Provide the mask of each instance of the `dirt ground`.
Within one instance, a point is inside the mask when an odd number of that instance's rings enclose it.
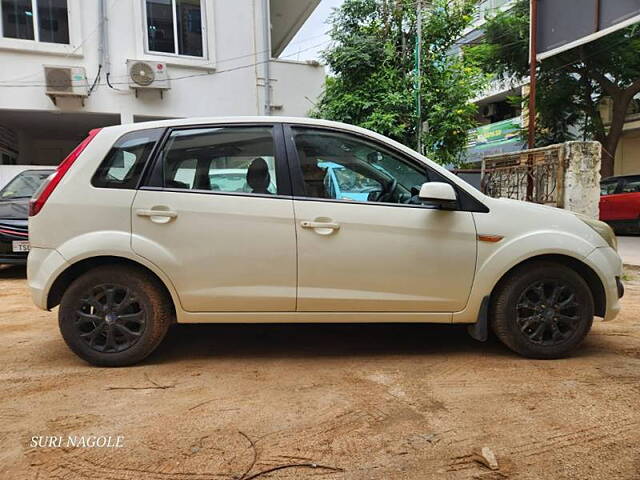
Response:
[[[423,325],[305,325],[237,326],[219,325],[175,326],[157,352],[141,366],[123,369],[101,369],[88,366],[68,351],[57,330],[56,312],[41,312],[32,306],[22,269],[13,268],[0,271],[0,479],[93,479],[170,480],[322,478],[332,479],[640,479],[640,274],[631,272],[620,318],[609,324],[597,323],[581,349],[570,359],[555,361],[530,361],[513,355],[494,340],[484,344],[473,342],[462,327]],[[35,436],[81,436],[122,436],[123,448],[37,448],[30,445]],[[496,455],[500,470],[491,471],[474,460],[473,450],[488,446]],[[294,464],[304,464],[261,475],[261,471]]]

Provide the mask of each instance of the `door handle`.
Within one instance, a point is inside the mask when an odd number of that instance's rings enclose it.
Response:
[[[326,235],[334,232],[340,229],[340,225],[338,223],[329,221],[302,221],[300,224],[302,228],[309,229],[314,229],[317,233]]]
[[[163,224],[167,223],[178,216],[178,212],[165,209],[159,209],[154,208],[150,209],[136,209],[136,215],[142,217],[149,217],[152,222],[156,223]]]

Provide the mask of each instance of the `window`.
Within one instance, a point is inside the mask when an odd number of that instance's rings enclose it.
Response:
[[[0,200],[6,200],[24,198],[30,198],[47,178],[53,174],[53,170],[28,170],[22,172],[12,179],[0,192]]]
[[[274,195],[278,190],[272,127],[220,127],[218,128],[200,128],[174,131],[170,136],[164,149],[162,184],[165,188],[178,189],[201,190],[232,193]]]
[[[113,146],[93,176],[92,185],[96,187],[103,188],[134,189],[136,187],[144,166],[156,143],[162,134],[163,129],[152,129],[133,132],[122,136]]]
[[[622,189],[622,193],[635,193],[640,192],[640,177],[629,177],[624,179],[624,183]]]
[[[619,181],[615,180],[613,181],[609,181],[601,182],[601,195],[604,196],[614,194],[616,191],[618,186],[618,182]]]
[[[13,38],[31,40],[50,43],[69,44],[69,32],[67,0],[1,0],[2,20],[2,35],[7,38]]]
[[[204,53],[203,42],[203,24],[201,0],[145,0],[146,6],[147,43],[149,52],[197,57],[203,57]]]
[[[305,188],[305,195],[311,197],[353,201],[418,204],[417,196],[421,185],[428,181],[426,169],[409,163],[401,157],[386,150],[373,143],[348,134],[304,128],[293,128],[294,136]]]

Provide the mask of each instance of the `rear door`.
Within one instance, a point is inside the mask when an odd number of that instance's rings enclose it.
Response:
[[[293,209],[288,171],[283,153],[281,125],[260,124],[256,125],[198,126],[175,129],[169,133],[151,174],[137,194],[132,207],[133,250],[155,264],[169,276],[186,311],[196,312],[245,311],[294,311],[296,302],[296,244]]]

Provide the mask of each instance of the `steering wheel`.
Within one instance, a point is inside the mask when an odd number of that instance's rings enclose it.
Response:
[[[377,200],[379,202],[385,202],[389,203],[393,201],[393,194],[394,194],[398,184],[397,180],[393,177],[383,188],[383,190]]]

